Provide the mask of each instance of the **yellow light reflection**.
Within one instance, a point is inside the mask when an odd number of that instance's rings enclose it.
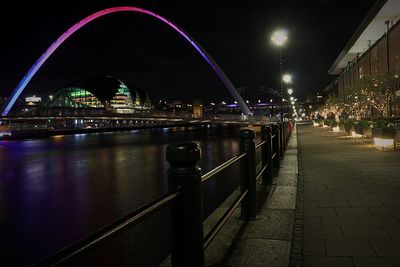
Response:
[[[381,148],[386,147],[393,147],[394,145],[394,139],[387,139],[377,138],[372,139],[374,140],[374,145],[376,146],[383,147]]]
[[[352,131],[351,134],[352,137],[355,138],[360,138],[363,136],[354,132],[356,131]]]

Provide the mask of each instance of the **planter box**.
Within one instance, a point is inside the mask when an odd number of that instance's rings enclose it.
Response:
[[[390,139],[395,139],[395,129],[393,128],[372,128],[372,138]]]
[[[345,124],[344,127],[345,132],[348,134],[350,134],[352,130],[353,126],[350,126]]]
[[[358,124],[354,125],[354,129],[355,133],[361,135],[365,135],[365,131],[366,132],[362,125],[356,125]]]

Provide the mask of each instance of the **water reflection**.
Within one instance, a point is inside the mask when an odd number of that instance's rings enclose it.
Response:
[[[40,259],[62,247],[83,237],[125,214],[136,209],[145,203],[167,192],[166,172],[168,165],[165,159],[165,150],[168,143],[195,141],[199,142],[203,151],[200,164],[204,173],[238,153],[237,135],[238,129],[177,128],[113,133],[83,134],[68,136],[55,136],[49,139],[0,142],[0,254],[3,263],[12,260],[17,265],[27,265]],[[237,183],[233,171],[220,178],[212,179],[203,189],[207,215],[222,200]],[[159,255],[163,255],[169,251],[161,251]]]

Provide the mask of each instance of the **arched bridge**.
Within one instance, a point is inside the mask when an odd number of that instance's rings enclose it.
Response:
[[[219,66],[207,52],[201,47],[199,43],[192,38],[189,34],[175,24],[163,17],[151,11],[141,8],[130,6],[121,6],[119,7],[115,7],[102,10],[92,14],[86,17],[71,27],[59,37],[33,65],[28,71],[7,100],[1,111],[1,116],[7,116],[12,107],[20,95],[32,78],[46,61],[60,45],[70,37],[74,33],[87,24],[105,15],[120,12],[134,12],[149,15],[163,22],[172,28],[189,42],[200,54],[204,58],[224,84],[227,89],[238,103],[244,115],[250,115],[251,111],[237,91],[235,87]]]

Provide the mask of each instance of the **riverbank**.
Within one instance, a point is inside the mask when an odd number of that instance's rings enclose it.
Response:
[[[0,141],[5,140],[13,140],[30,139],[45,138],[58,135],[88,134],[91,133],[112,132],[137,130],[162,128],[179,127],[195,126],[204,125],[204,123],[195,123],[184,122],[186,123],[162,124],[142,125],[138,126],[118,127],[96,128],[67,129],[54,129],[20,130],[13,130],[3,135],[0,135]]]

